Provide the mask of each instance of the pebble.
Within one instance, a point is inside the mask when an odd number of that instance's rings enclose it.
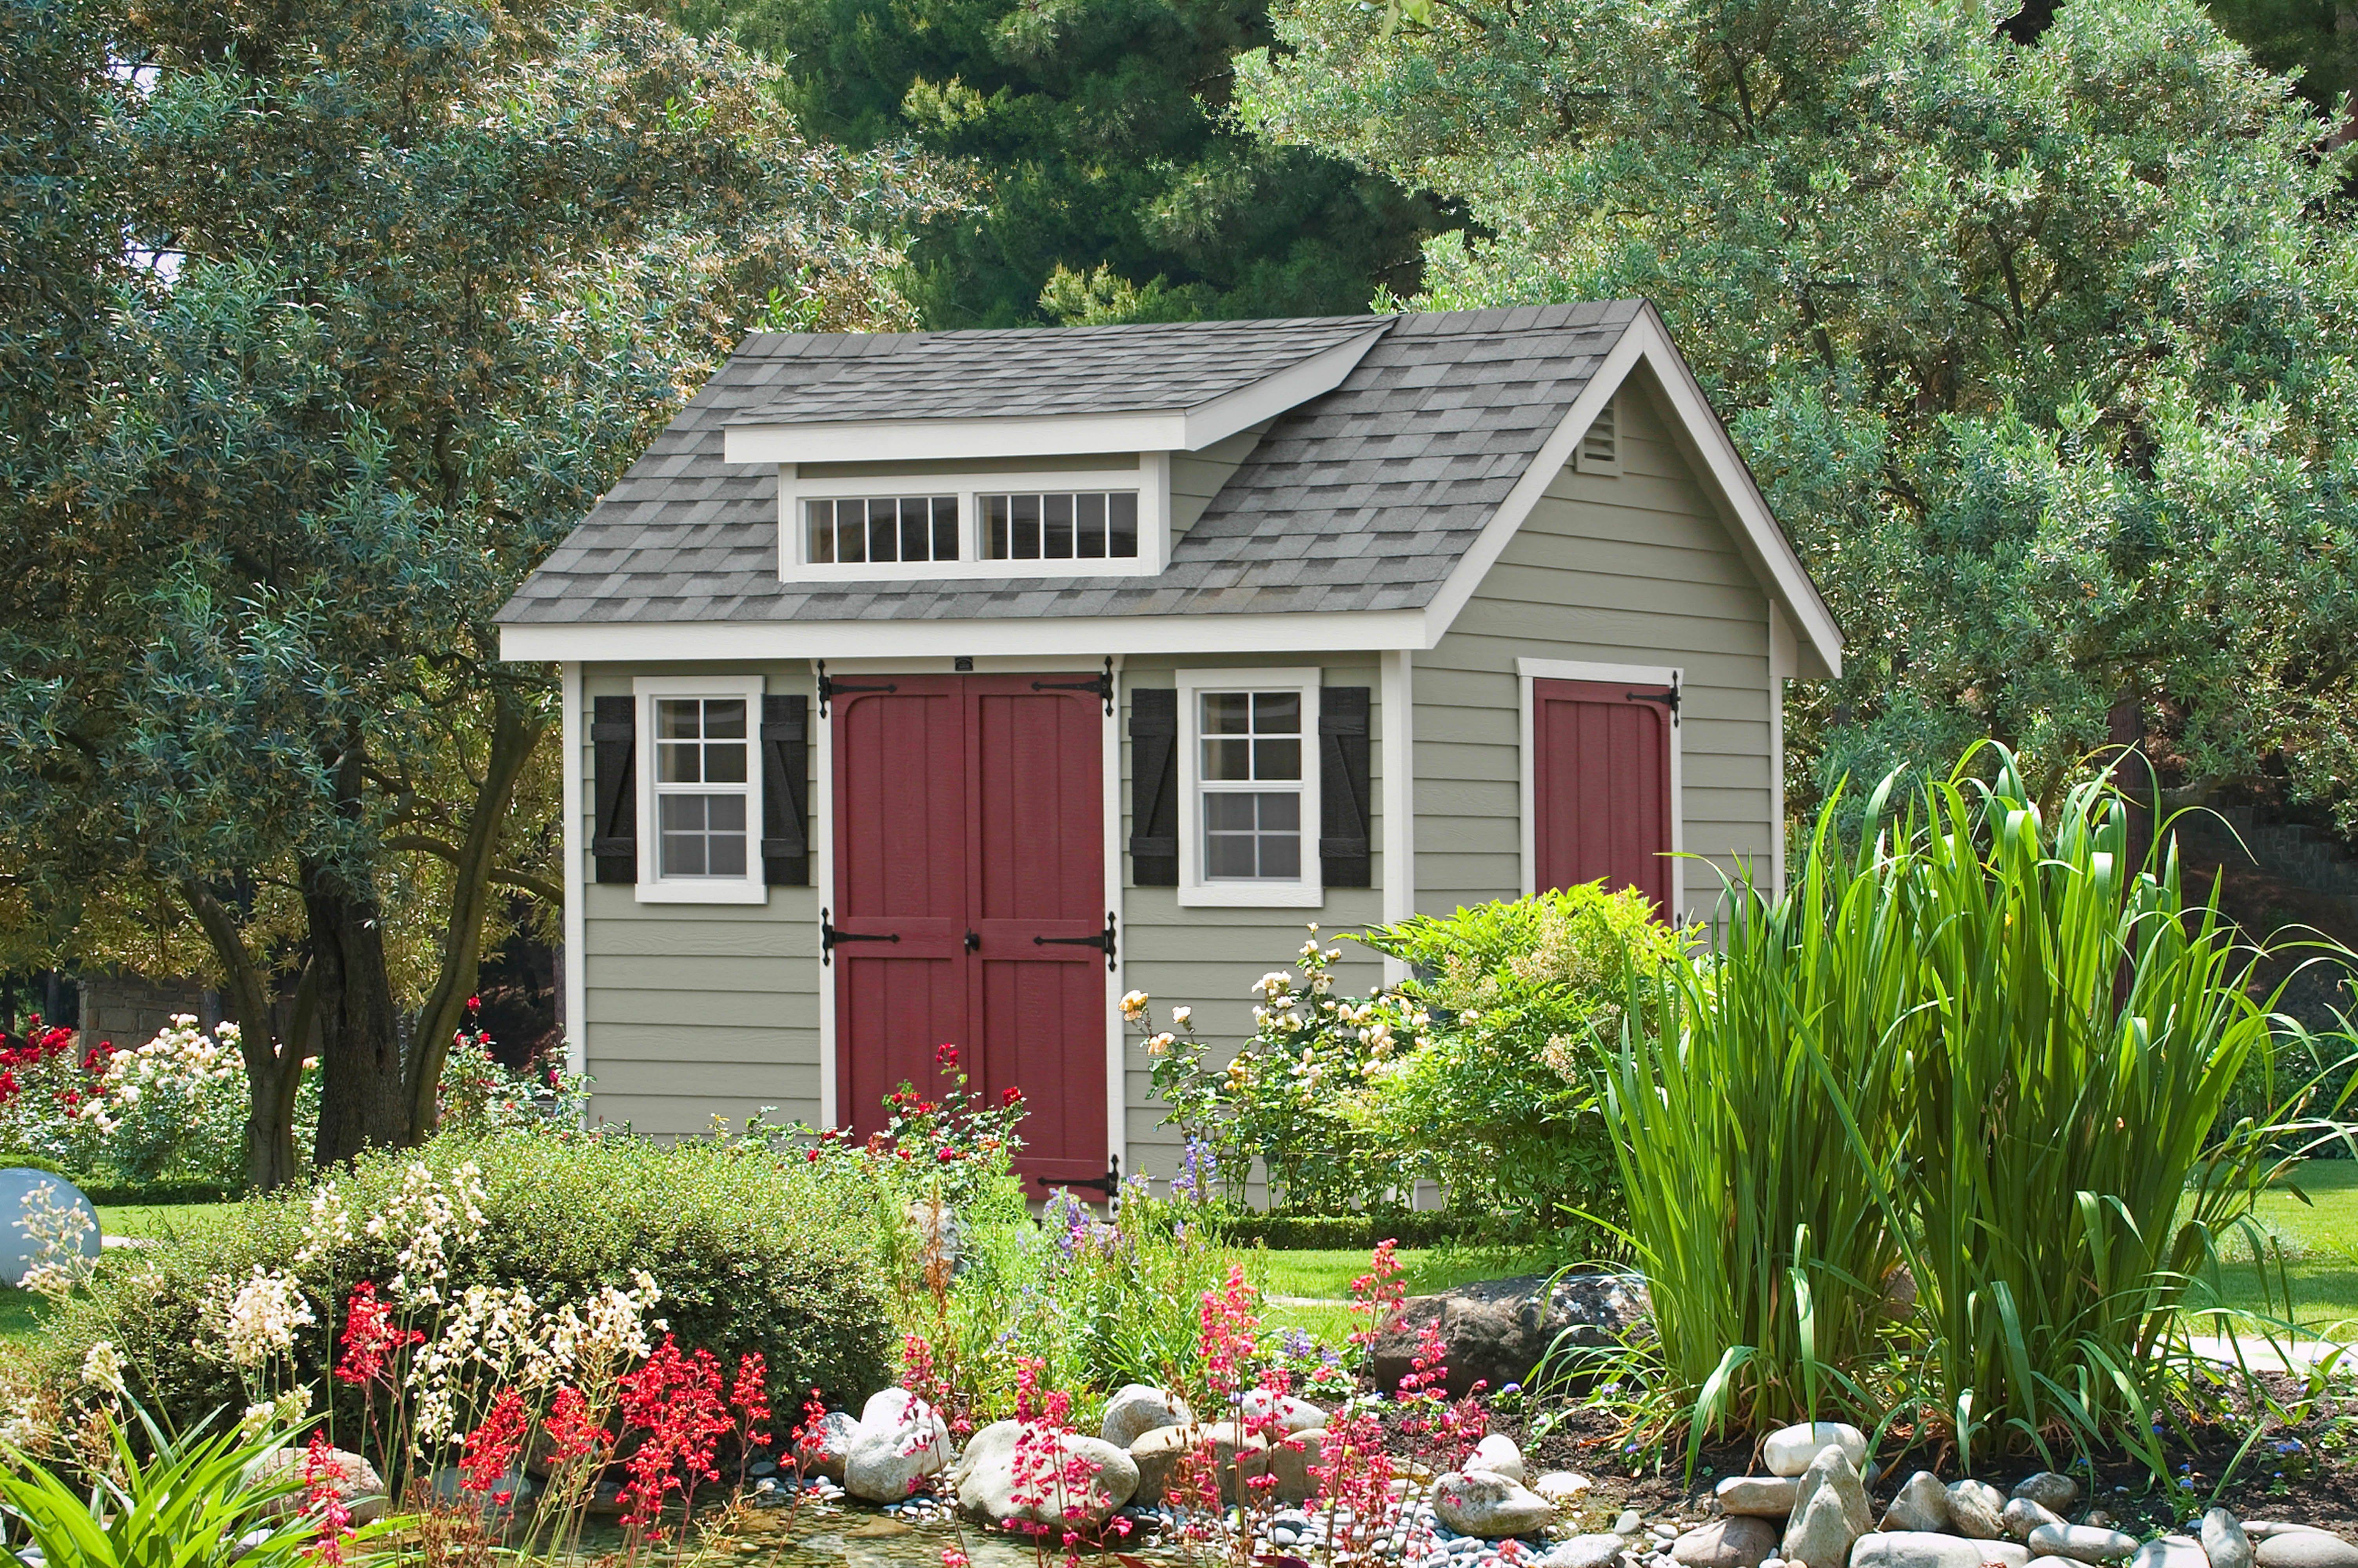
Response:
[[[1636,1509],[1625,1509],[1617,1518],[1613,1530],[1614,1533],[1625,1537],[1639,1533],[1643,1528],[1642,1517]]]
[[[1581,1534],[1551,1548],[1541,1560],[1551,1568],[1612,1568],[1626,1549],[1626,1542],[1620,1534]]]
[[[2032,1498],[2017,1495],[2007,1499],[2000,1517],[2007,1533],[2017,1541],[2027,1541],[2032,1531],[2042,1525],[2061,1525],[2068,1522],[2050,1509]]]
[[[1904,1530],[1871,1532],[1860,1537],[1854,1546],[1849,1568],[1982,1568],[1981,1543],[1942,1532]]]
[[[2043,1471],[2025,1478],[2013,1488],[2011,1497],[2030,1500],[2060,1515],[2069,1509],[2079,1497],[2080,1484],[2071,1476],[2051,1471]]]
[[[1791,1512],[1797,1499],[1799,1477],[1743,1476],[1725,1477],[1714,1489],[1714,1498],[1724,1512],[1733,1515],[1748,1515],[1781,1520]]]

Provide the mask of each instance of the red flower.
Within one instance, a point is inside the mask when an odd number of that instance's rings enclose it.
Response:
[[[611,1434],[590,1422],[586,1400],[577,1389],[567,1387],[557,1391],[550,1412],[541,1422],[552,1444],[550,1457],[558,1464],[583,1456],[597,1444],[611,1441]]]
[[[1018,1087],[1011,1086],[1002,1091],[1001,1098],[1002,1106],[1013,1106],[1022,1099],[1022,1092]]]
[[[631,1501],[623,1523],[636,1530],[654,1526],[667,1493],[677,1488],[690,1503],[697,1483],[719,1478],[712,1461],[718,1438],[732,1429],[721,1399],[722,1377],[711,1352],[699,1348],[692,1357],[683,1356],[668,1335],[663,1345],[640,1368],[620,1379],[622,1409],[630,1425],[645,1430],[646,1436],[628,1461],[631,1480],[622,1492]]]
[[[364,1385],[386,1378],[386,1357],[425,1339],[422,1333],[390,1324],[392,1304],[378,1299],[373,1281],[362,1280],[353,1290],[348,1303],[346,1326],[342,1340],[343,1356],[332,1372],[338,1380]]]
[[[342,1548],[351,1532],[352,1514],[343,1498],[345,1475],[322,1431],[312,1432],[303,1459],[301,1476],[306,1485],[306,1511],[316,1510],[319,1517],[317,1538],[309,1561],[331,1568],[340,1568],[344,1562]]]
[[[945,1069],[955,1069],[958,1064],[959,1056],[958,1047],[954,1043],[945,1043],[936,1049],[936,1063]]]
[[[482,1424],[463,1439],[460,1465],[462,1487],[469,1491],[491,1493],[507,1475],[521,1454],[532,1422],[519,1394],[512,1389],[500,1394]]]
[[[0,1068],[0,1105],[5,1105],[14,1101],[21,1091],[21,1087],[12,1069]]]
[[[954,1162],[960,1157],[956,1150],[945,1147],[937,1152],[937,1162],[944,1164]]]
[[[773,1414],[766,1394],[766,1371],[764,1358],[758,1351],[742,1354],[736,1379],[731,1388],[730,1400],[741,1411],[746,1442],[750,1444],[766,1444],[771,1441],[769,1433],[761,1427]]]
[[[471,995],[465,1004],[468,1011],[472,1012],[480,1011],[481,1005],[480,995]]]

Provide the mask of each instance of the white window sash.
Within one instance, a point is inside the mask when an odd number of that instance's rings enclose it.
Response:
[[[635,897],[642,903],[762,903],[768,898],[760,848],[763,832],[763,761],[760,749],[763,681],[760,676],[639,676],[633,682],[638,736],[636,755],[639,869]],[[741,784],[665,784],[657,783],[656,702],[667,698],[741,700],[746,704],[746,780]],[[746,868],[741,876],[662,876],[660,800],[682,795],[741,795],[746,803]]]
[[[1323,826],[1319,734],[1321,669],[1315,666],[1182,670],[1174,677],[1179,712],[1180,875],[1177,902],[1184,907],[1228,908],[1317,908],[1325,902],[1318,845]],[[1301,778],[1297,781],[1214,781],[1202,778],[1201,699],[1205,694],[1222,692],[1294,692],[1301,697]],[[1292,880],[1211,880],[1206,876],[1205,802],[1208,795],[1225,793],[1272,794],[1292,791],[1300,794],[1301,875]]]

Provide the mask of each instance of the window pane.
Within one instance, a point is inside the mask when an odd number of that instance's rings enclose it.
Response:
[[[894,562],[900,560],[897,503],[890,499],[867,502],[869,559],[872,562]]]
[[[715,832],[730,831],[741,833],[746,827],[748,797],[741,795],[705,796],[708,827]]]
[[[1106,532],[1105,527],[1106,496],[1093,492],[1075,496],[1076,556],[1083,558],[1103,558],[1106,554]]]
[[[708,863],[708,874],[718,877],[743,877],[747,868],[747,841],[745,834],[738,833],[713,836],[707,842]]]
[[[867,559],[867,536],[865,503],[854,501],[837,502],[836,510],[837,562],[847,564],[864,563]]]
[[[1135,558],[1138,553],[1137,496],[1135,492],[1114,492],[1108,497],[1110,519],[1110,556],[1119,558]]]
[[[1259,826],[1265,833],[1273,830],[1297,833],[1301,825],[1301,795],[1293,792],[1272,792],[1251,796],[1259,803]]]
[[[933,540],[933,558],[941,561],[957,560],[959,557],[957,501],[955,497],[934,497],[930,502]]]
[[[1205,821],[1207,830],[1217,832],[1252,831],[1257,824],[1257,796],[1249,794],[1216,793],[1204,796]]]
[[[745,783],[747,770],[746,747],[742,742],[709,744],[704,747],[704,782],[719,783]]]
[[[708,797],[696,795],[667,795],[659,797],[659,820],[664,833],[702,833],[706,827],[706,805]]]
[[[662,783],[700,783],[699,763],[703,748],[696,744],[659,741],[656,749],[657,780]]]
[[[1296,881],[1300,878],[1301,841],[1299,834],[1264,834],[1260,838],[1259,875],[1265,880]]]
[[[1255,838],[1247,834],[1209,834],[1206,839],[1206,880],[1251,880],[1255,875]]]
[[[1069,559],[1074,557],[1073,520],[1074,496],[1067,493],[1043,496],[1044,546],[1043,553],[1045,558]]]
[[[659,798],[660,844],[659,874],[665,876],[701,876],[707,873],[706,839],[703,833],[705,797],[694,795],[671,795]]]
[[[1301,695],[1294,692],[1256,693],[1253,697],[1254,729],[1262,734],[1299,734],[1301,730]]]
[[[694,738],[698,735],[702,704],[698,698],[682,699],[658,699],[655,705],[658,738]]]
[[[1011,550],[1009,498],[1005,496],[990,496],[981,498],[987,522],[987,557],[993,559],[1008,559]]]
[[[1013,559],[1036,559],[1040,557],[1040,495],[1011,496],[1013,527]]]
[[[1259,780],[1298,780],[1301,776],[1301,741],[1293,739],[1280,740],[1258,740],[1252,742],[1253,757],[1253,771],[1249,776]]]
[[[834,503],[817,501],[806,503],[807,530],[806,554],[808,560],[814,563],[832,563],[835,558],[833,517]]]
[[[747,703],[741,698],[707,699],[703,704],[703,732],[708,739],[741,739],[746,736]]]
[[[1203,741],[1202,777],[1207,780],[1221,781],[1239,781],[1251,779],[1250,762],[1251,742],[1242,740],[1207,739]]]
[[[1202,696],[1201,729],[1205,734],[1244,734],[1250,730],[1250,696],[1243,693],[1206,693]]]

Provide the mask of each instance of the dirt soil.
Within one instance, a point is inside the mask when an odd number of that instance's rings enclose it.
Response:
[[[2169,1436],[2163,1446],[2175,1485],[2158,1485],[2141,1459],[2111,1455],[2096,1464],[2093,1494],[2072,1517],[2092,1507],[2108,1515],[2114,1526],[2141,1536],[2182,1525],[2212,1506],[2224,1506],[2243,1519],[2278,1519],[2308,1524],[2358,1541],[2358,1390],[2342,1388],[2308,1407],[2288,1425],[2260,1410],[2257,1437],[2237,1459],[2255,1429],[2253,1415],[2200,1427],[2193,1446]],[[1533,1441],[1521,1413],[1493,1411],[1490,1427],[1511,1435],[1523,1448],[1530,1475],[1560,1469],[1577,1471],[1593,1480],[1582,1527],[1607,1530],[1623,1509],[1636,1508],[1650,1520],[1699,1520],[1714,1513],[1711,1488],[1722,1476],[1756,1473],[1757,1444],[1706,1446],[1692,1489],[1682,1482],[1683,1448],[1664,1456],[1659,1472],[1649,1455],[1627,1450],[1628,1434],[1615,1411],[1588,1405],[1560,1417],[1545,1435]],[[1899,1482],[1918,1468],[1931,1468],[1945,1481],[1960,1478],[1953,1453],[1923,1445],[1902,1449],[1887,1439],[1878,1457],[1884,1471],[1872,1494],[1878,1514]],[[1974,1474],[2006,1489],[2044,1466],[2034,1454],[1976,1464]],[[2270,1400],[2282,1410],[2296,1411],[2303,1390],[2288,1377],[2263,1378]]]

